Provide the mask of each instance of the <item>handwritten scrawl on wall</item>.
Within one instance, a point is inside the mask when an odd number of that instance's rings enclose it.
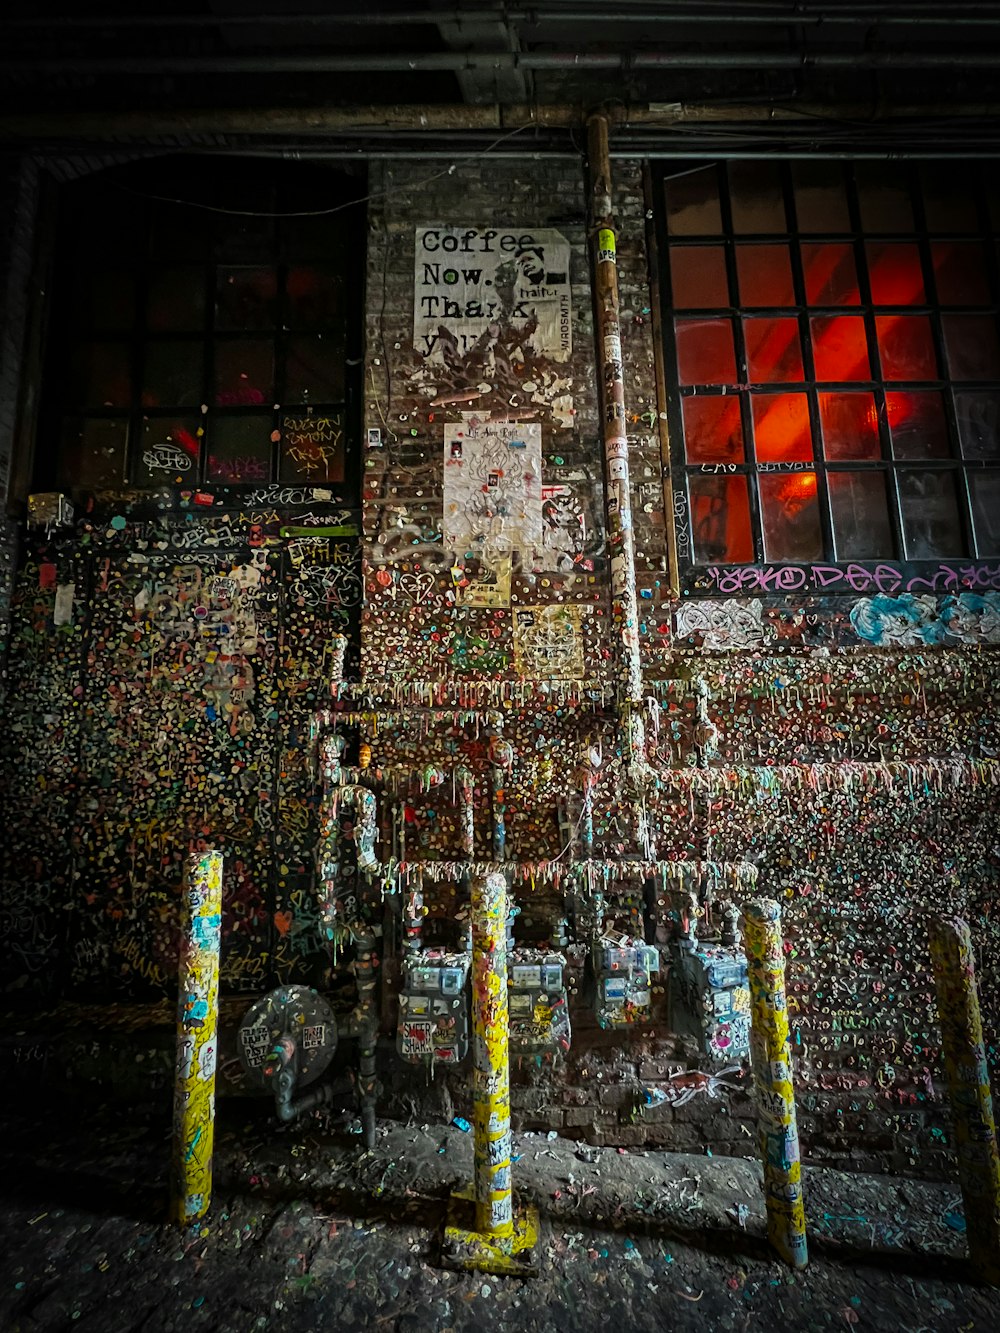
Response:
[[[515,551],[526,566],[533,567],[542,545],[541,457],[541,424],[483,421],[475,413],[464,413],[462,423],[450,423],[444,428],[443,544],[457,563],[476,561],[480,577],[470,583],[465,601],[481,605],[510,605],[510,573]]]
[[[529,231],[467,228],[417,227],[415,249],[414,347],[429,361],[443,365],[464,354],[504,322],[519,330],[535,355],[564,363],[572,353],[570,268],[570,244],[559,232],[547,229]]]

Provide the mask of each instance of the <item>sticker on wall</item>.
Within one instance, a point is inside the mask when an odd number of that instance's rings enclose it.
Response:
[[[584,672],[583,645],[580,608],[556,605],[520,607],[513,612],[515,667],[521,677],[537,679],[581,679]]]
[[[429,362],[444,364],[448,347],[465,354],[497,324],[505,323],[521,330],[533,354],[561,362],[569,361],[572,350],[570,266],[570,244],[558,231],[547,230],[417,227],[415,241],[414,346]]]
[[[529,559],[542,542],[541,467],[541,424],[483,421],[474,413],[464,413],[462,422],[447,424],[444,429],[443,547],[460,558],[479,557],[489,542],[519,551]]]
[[[511,605],[511,590],[512,556],[510,547],[502,542],[484,541],[478,549],[479,561],[479,572],[470,579],[461,591],[460,600],[463,605],[483,607],[505,608]]]

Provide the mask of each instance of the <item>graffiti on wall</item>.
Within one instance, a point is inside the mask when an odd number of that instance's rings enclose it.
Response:
[[[678,607],[675,618],[675,631],[677,638],[699,635],[702,646],[709,649],[745,649],[760,648],[773,639],[773,629],[763,620],[763,604],[760,600],[742,601],[728,598],[725,602],[702,601],[685,602]]]
[[[973,594],[965,593],[940,599],[930,595],[905,594],[897,597],[883,595],[861,599],[851,609],[851,622],[858,636],[876,646],[912,647],[948,643],[1000,643],[1000,593]]]
[[[360,593],[357,543],[323,536],[282,539],[280,527],[344,517],[309,494],[312,507],[280,511],[252,504],[199,517],[176,510],[153,519],[127,511],[28,553],[18,578],[11,669],[15,685],[4,747],[4,766],[22,778],[5,793],[9,835],[3,856],[3,900],[20,905],[10,923],[17,937],[0,967],[0,986],[120,997],[168,994],[175,984],[183,860],[190,850],[210,846],[225,851],[221,976],[228,990],[259,989],[271,979],[317,981],[324,957],[313,903],[312,858],[318,794],[307,764],[309,718],[327,694],[333,634],[353,630]],[[204,542],[175,549],[171,533],[201,532]]]

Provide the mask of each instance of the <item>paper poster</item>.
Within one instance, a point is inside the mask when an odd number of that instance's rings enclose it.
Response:
[[[550,229],[453,228],[418,226],[415,239],[414,346],[431,363],[444,364],[450,356],[466,354],[493,326],[504,325],[520,330],[535,356],[558,362],[568,362],[572,351],[572,332],[569,242],[558,232]]]
[[[513,611],[515,668],[520,676],[532,679],[581,679],[584,674],[583,641],[580,608],[555,604],[535,607],[518,607]]]
[[[541,424],[483,421],[474,413],[464,413],[462,423],[449,423],[444,426],[443,544],[460,562],[471,558],[489,565],[496,554],[519,552],[529,566],[542,539],[541,470]]]

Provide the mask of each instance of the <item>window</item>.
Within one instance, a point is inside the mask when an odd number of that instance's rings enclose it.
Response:
[[[658,230],[665,280],[662,285],[674,485],[690,520],[685,551],[689,565],[966,560],[1000,558],[1000,361],[998,264],[1000,193],[975,165],[743,161],[661,173]]]
[[[348,362],[360,332],[356,231],[362,209],[340,207],[360,193],[349,179],[328,169],[264,161],[177,158],[106,172],[68,187],[61,218],[45,406],[41,417],[35,487],[85,492],[120,487],[306,485],[340,487],[352,466],[358,389]]]

